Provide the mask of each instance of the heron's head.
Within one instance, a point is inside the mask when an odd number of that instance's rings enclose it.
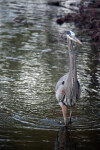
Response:
[[[82,42],[76,37],[74,32],[71,31],[67,31],[66,33],[67,39],[69,39],[76,42],[80,44],[82,44]]]

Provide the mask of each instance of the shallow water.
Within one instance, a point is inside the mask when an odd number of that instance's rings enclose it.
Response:
[[[60,26],[56,24],[56,15],[61,12],[61,8],[47,5],[45,0],[29,0],[27,1],[23,0],[19,1],[13,0],[6,1],[1,0],[0,3],[0,71],[0,137],[0,150],[26,149],[31,150],[45,150],[74,149],[84,149],[97,150],[100,145],[99,143],[100,139],[100,103],[99,99],[100,95],[100,72],[99,62],[100,58],[99,48],[96,47],[94,43],[91,43],[87,36],[72,24],[64,24]],[[77,62],[78,78],[80,82],[82,91],[80,100],[73,111],[72,125],[67,128],[64,127],[61,109],[56,100],[55,95],[55,86],[58,79],[69,70],[69,61],[66,41],[63,34],[68,28],[74,31],[78,37],[83,42],[83,46],[75,46],[75,50],[77,51]],[[69,119],[69,109],[68,111],[67,119]]]

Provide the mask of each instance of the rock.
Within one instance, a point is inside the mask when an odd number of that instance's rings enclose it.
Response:
[[[79,12],[77,13],[69,13],[65,15],[63,16],[65,17],[62,17],[58,18],[56,22],[61,25],[65,22],[67,23],[70,22],[74,22],[76,26],[80,27],[78,28],[83,28],[84,31],[90,36],[92,37],[90,38],[94,41],[99,42],[100,40],[100,18],[99,20],[100,16],[100,8],[99,10],[100,5],[100,1],[94,0],[82,0],[79,7]],[[74,5],[76,4],[72,4],[70,5]]]

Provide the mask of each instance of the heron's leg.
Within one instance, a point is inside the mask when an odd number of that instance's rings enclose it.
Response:
[[[61,108],[62,106],[62,111],[64,120],[65,126],[66,124],[66,114],[67,108],[63,103],[62,105]]]
[[[71,124],[71,117],[72,115],[73,107],[70,107],[70,117],[69,124]]]

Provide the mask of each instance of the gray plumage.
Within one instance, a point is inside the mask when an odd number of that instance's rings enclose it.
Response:
[[[81,91],[79,81],[77,79],[77,73],[76,62],[76,58],[75,51],[73,49],[72,40],[77,42],[81,44],[81,42],[76,38],[74,33],[72,31],[68,31],[67,37],[68,43],[69,59],[70,63],[69,68],[69,72],[63,76],[59,79],[56,85],[56,97],[58,101],[61,106],[63,105],[71,107],[75,105],[80,96]]]

